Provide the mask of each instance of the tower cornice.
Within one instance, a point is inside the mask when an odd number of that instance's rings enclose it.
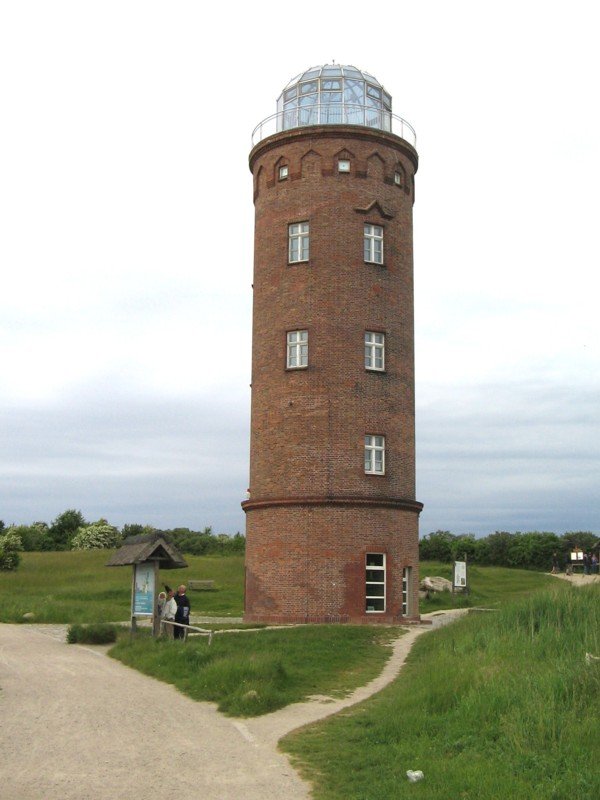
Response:
[[[272,149],[276,148],[287,142],[291,143],[306,140],[338,139],[342,138],[381,144],[390,146],[402,152],[413,164],[415,173],[418,168],[418,153],[407,141],[392,133],[373,128],[354,125],[335,125],[327,124],[302,127],[281,131],[266,138],[255,145],[249,154],[249,168],[253,173],[256,160]]]
[[[300,497],[271,498],[248,500],[241,503],[242,509],[246,512],[258,509],[287,506],[341,506],[393,508],[409,511],[419,514],[423,508],[423,504],[415,500],[404,498],[376,498],[368,496],[341,497],[298,496]]]

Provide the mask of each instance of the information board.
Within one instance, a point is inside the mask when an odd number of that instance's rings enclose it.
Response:
[[[466,588],[467,584],[467,566],[466,562],[462,561],[454,561],[454,577],[453,584],[455,588]]]
[[[133,612],[133,616],[152,616],[154,612],[155,582],[153,561],[135,565],[135,578]]]

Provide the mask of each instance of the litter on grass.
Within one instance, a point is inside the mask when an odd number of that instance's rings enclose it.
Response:
[[[424,773],[420,770],[412,771],[414,770],[408,770],[406,773],[407,777],[410,782],[416,782],[424,778]]]

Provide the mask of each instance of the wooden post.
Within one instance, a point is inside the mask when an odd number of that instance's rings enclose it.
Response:
[[[137,624],[136,619],[134,614],[135,600],[135,584],[136,566],[134,563],[132,566],[132,578],[131,601],[131,607],[130,611],[131,615],[131,625],[130,636],[132,637],[137,631]]]
[[[153,633],[153,637],[158,637],[160,634],[160,619],[158,615],[158,599],[159,577],[159,560],[154,560],[154,589],[153,612],[153,624],[152,629]]]

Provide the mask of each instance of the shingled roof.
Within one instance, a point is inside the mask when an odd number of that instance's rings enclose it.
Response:
[[[123,566],[136,564],[158,560],[160,569],[172,569],[189,567],[187,563],[179,552],[162,532],[158,531],[151,534],[132,536],[125,539],[122,546],[111,557],[105,566]]]

